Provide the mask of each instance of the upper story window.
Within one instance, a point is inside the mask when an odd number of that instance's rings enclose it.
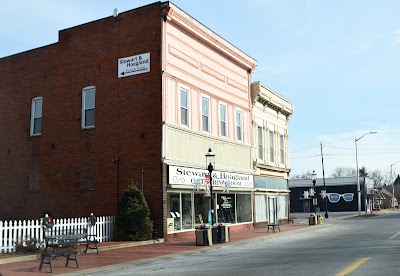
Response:
[[[274,133],[273,131],[269,131],[269,154],[270,152],[269,156],[270,162],[275,162],[274,159]]]
[[[95,87],[91,86],[93,87],[87,87],[82,90],[82,128],[91,128],[95,126]]]
[[[182,125],[189,126],[189,90],[183,87],[180,87],[180,124]]]
[[[242,112],[240,110],[236,110],[235,114],[236,130],[236,140],[241,141],[242,141]]]
[[[31,114],[31,118],[30,135],[33,136],[37,135],[41,135],[42,123],[42,112],[43,98],[41,97],[36,97],[32,99]]]
[[[280,137],[280,163],[282,164],[286,163],[284,161],[284,136],[282,135],[280,135],[279,139]]]
[[[209,117],[210,109],[210,99],[206,97],[202,96],[202,98],[201,105],[202,105],[201,109],[202,131],[209,132],[210,132],[210,115]]]
[[[220,125],[220,135],[223,137],[227,137],[227,106],[224,104],[220,104],[219,108],[220,112],[219,111],[220,117],[219,115]]]
[[[257,129],[257,143],[258,159],[259,159],[263,160],[264,156],[263,149],[263,128],[260,126],[258,126]]]

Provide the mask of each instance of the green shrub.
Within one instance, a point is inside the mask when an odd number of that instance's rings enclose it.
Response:
[[[25,244],[24,241],[22,238],[18,238],[16,242],[15,243],[15,252],[18,253],[22,254],[29,253],[34,253],[38,251],[39,247],[39,243],[37,239],[27,236],[25,238]]]
[[[151,240],[153,224],[150,218],[150,211],[143,194],[137,187],[131,184],[124,192],[118,206],[118,213],[116,217],[114,235],[114,240],[127,241],[138,241]]]

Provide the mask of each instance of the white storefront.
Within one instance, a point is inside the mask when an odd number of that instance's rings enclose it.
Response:
[[[201,226],[200,225],[209,223],[209,212],[211,205],[209,178],[209,172],[206,170],[176,166],[168,166],[168,187],[167,191],[168,203],[168,216],[167,220],[168,234],[179,231],[192,230]],[[223,223],[228,225],[253,222],[252,197],[252,193],[254,186],[253,176],[249,174],[243,174],[228,172],[222,172],[217,170],[212,172],[212,185],[214,204],[215,218],[218,223]]]

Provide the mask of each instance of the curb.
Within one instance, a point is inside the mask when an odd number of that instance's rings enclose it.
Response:
[[[156,240],[145,241],[133,242],[129,242],[120,244],[105,246],[99,247],[99,252],[103,251],[108,250],[123,248],[136,246],[145,245],[155,244],[164,242],[164,239],[160,239]],[[5,264],[19,262],[25,261],[40,260],[41,256],[41,253],[37,254],[22,256],[12,257],[1,259],[0,260],[0,265]],[[84,249],[77,249],[78,253],[80,254],[84,253]],[[85,254],[90,254],[95,253],[95,251],[89,251]]]

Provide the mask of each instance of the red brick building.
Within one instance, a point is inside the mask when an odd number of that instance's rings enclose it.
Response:
[[[178,158],[167,156],[173,147],[165,142],[168,131],[166,124],[172,114],[180,112],[178,104],[170,114],[165,99],[175,87],[170,80],[177,80],[191,89],[197,89],[211,97],[211,110],[220,98],[224,98],[230,112],[239,107],[243,114],[243,122],[240,128],[244,135],[240,145],[249,163],[240,169],[241,163],[233,163],[230,155],[225,156],[229,162],[224,167],[225,171],[251,172],[251,141],[250,137],[251,115],[250,95],[251,72],[256,62],[241,52],[197,22],[190,18],[169,2],[152,4],[92,22],[60,31],[59,42],[0,59],[0,117],[2,121],[0,128],[0,219],[23,219],[38,218],[44,210],[49,210],[57,217],[86,216],[91,212],[100,215],[116,215],[118,199],[129,183],[134,183],[143,191],[150,208],[152,221],[160,236],[166,236],[167,230],[166,221],[169,211],[167,195],[169,164],[179,165]],[[235,68],[238,79],[228,78],[210,65],[206,67],[207,60],[203,60],[198,78],[210,84],[207,78],[218,78],[223,85],[214,87],[217,93],[203,88],[168,68],[168,64],[184,62],[176,68],[182,71],[200,67],[192,64],[186,69],[187,62],[195,62],[195,57],[182,54],[183,50],[178,47],[173,48],[166,40],[166,29],[168,24],[181,33],[198,40],[221,59],[218,64],[223,64],[226,60],[228,65]],[[199,146],[201,154],[199,161],[183,157],[191,167],[204,168],[204,155],[210,143],[206,142]],[[207,141],[219,140],[214,131],[202,136]],[[217,91],[228,91],[233,99],[242,98],[240,105]],[[174,56],[175,60],[168,62],[167,56]],[[224,160],[218,160],[220,165],[224,165]],[[243,154],[236,157],[242,161]]]

